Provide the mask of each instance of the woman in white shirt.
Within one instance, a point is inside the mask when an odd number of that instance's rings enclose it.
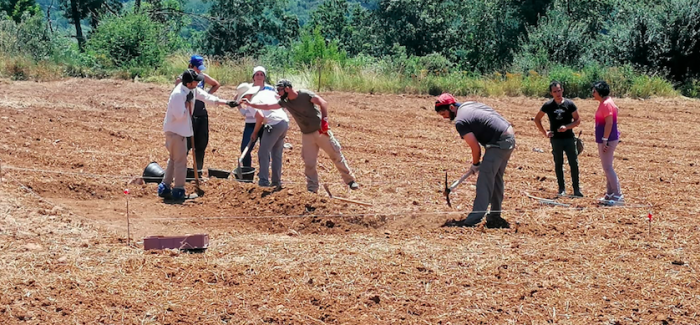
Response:
[[[249,144],[254,144],[257,136],[261,130],[264,135],[261,138],[258,152],[259,166],[259,181],[258,185],[263,186],[282,187],[281,179],[284,142],[289,124],[289,118],[283,109],[266,110],[264,111],[248,107],[249,114],[255,116],[256,121]],[[277,94],[274,90],[260,89],[260,87],[254,86],[244,93],[241,98],[246,97],[251,103],[264,104],[273,104],[278,102]],[[270,165],[271,163],[272,173],[270,178]],[[252,95],[252,99],[248,98]]]
[[[249,150],[241,161],[242,166],[247,167],[252,167],[252,162],[251,153],[256,143],[257,142],[250,142],[256,122],[254,112],[251,112],[247,109],[241,107],[239,110],[242,115],[245,116],[245,125],[240,149],[242,153],[246,146],[250,145]],[[258,86],[262,90],[270,90],[274,91],[274,87],[265,82],[267,77],[265,68],[261,66],[257,66],[253,69],[252,86]],[[257,138],[263,139],[263,133],[255,133]],[[240,101],[240,98],[236,99]]]

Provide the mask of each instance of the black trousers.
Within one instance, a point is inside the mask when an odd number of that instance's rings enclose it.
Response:
[[[564,153],[566,154],[571,173],[572,183],[574,191],[577,192],[580,190],[579,185],[579,170],[577,157],[578,155],[575,138],[569,138],[559,139],[551,138],[550,140],[552,147],[552,152],[555,164],[555,173],[557,178],[558,188],[559,192],[565,190],[565,182],[563,170],[564,158]]]
[[[204,158],[209,139],[209,131],[208,114],[205,105],[202,101],[196,100],[192,120],[196,163],[199,171],[203,170]],[[189,151],[192,147],[192,142],[191,138],[187,138],[187,149],[189,155]]]

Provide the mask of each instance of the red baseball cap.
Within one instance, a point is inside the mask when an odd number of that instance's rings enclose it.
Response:
[[[442,93],[437,99],[435,103],[435,107],[437,107],[455,104],[456,102],[456,98],[455,100],[454,96],[449,93]]]

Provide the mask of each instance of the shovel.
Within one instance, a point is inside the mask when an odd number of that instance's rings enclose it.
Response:
[[[445,174],[445,188],[443,192],[445,196],[447,203],[448,206],[452,208],[449,196],[451,192],[452,191],[463,182],[467,178],[473,174],[472,170],[470,169],[469,171],[462,176],[459,180],[455,181],[452,185],[448,187],[447,172],[447,170]]]
[[[257,135],[255,133],[251,138],[249,144],[245,147],[238,160],[238,167],[236,171],[236,174],[238,178],[238,180],[243,180],[242,171],[242,161],[248,152],[250,147],[254,144],[257,139]]]

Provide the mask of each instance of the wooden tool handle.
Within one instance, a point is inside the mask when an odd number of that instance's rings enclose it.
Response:
[[[343,198],[337,197],[332,197],[333,199],[338,200],[344,202],[357,204],[365,206],[372,206],[372,204],[370,203],[363,202],[350,199]]]

